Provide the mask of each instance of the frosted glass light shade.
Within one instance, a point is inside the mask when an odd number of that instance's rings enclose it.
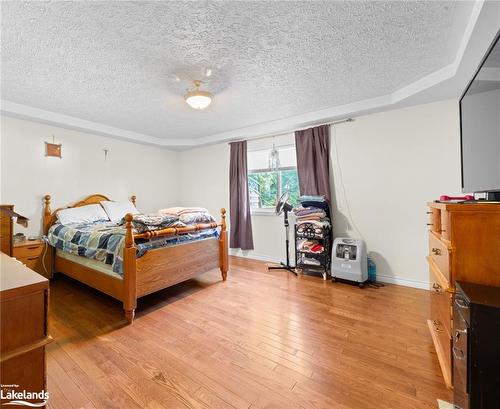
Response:
[[[280,159],[279,152],[275,147],[273,143],[273,148],[270,152],[269,157],[269,169],[273,171],[275,171],[280,168]]]
[[[202,110],[206,108],[210,105],[212,101],[212,97],[213,97],[211,93],[207,91],[193,90],[195,91],[190,91],[186,93],[184,97],[187,104],[194,109],[198,110]]]

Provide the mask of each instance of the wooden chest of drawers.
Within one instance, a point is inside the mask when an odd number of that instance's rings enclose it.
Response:
[[[40,240],[25,240],[25,241],[14,243],[13,248],[13,256],[24,264],[29,268],[46,277],[47,278],[51,278],[52,251],[47,250],[47,244]]]
[[[13,225],[12,218],[5,214],[0,212],[0,251],[8,255],[12,255],[12,245]],[[8,209],[13,211],[14,205],[0,205],[0,207]]]
[[[0,384],[5,385],[19,385],[14,387],[3,387],[4,396],[12,389],[19,392],[23,390],[38,393],[46,390],[46,377],[45,346],[51,339],[48,334],[47,323],[48,295],[49,288],[47,279],[29,269],[16,260],[0,252],[1,269],[0,282],[0,316],[1,320],[0,349]],[[32,402],[40,403],[39,399]],[[2,404],[7,403],[2,399]]]
[[[455,291],[455,284],[457,280],[474,283],[495,286],[500,286],[500,204],[476,203],[429,203],[430,215],[429,247],[428,262],[432,295],[431,300],[431,316],[428,323],[445,381],[448,387],[452,387],[453,383],[452,365],[453,359],[451,346],[454,333],[452,315],[453,296]]]

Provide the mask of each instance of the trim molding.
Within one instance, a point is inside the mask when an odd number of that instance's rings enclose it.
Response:
[[[381,275],[377,275],[377,279],[381,282],[391,284],[420,289],[429,290],[430,288],[430,283],[427,281],[416,280],[404,278],[396,276]],[[282,261],[278,258],[249,251],[244,252],[240,250],[230,249],[229,252],[230,255],[240,257],[278,264]]]
[[[240,257],[257,260],[265,262],[274,263],[279,264],[282,260],[278,258],[271,256],[260,254],[253,251],[246,251],[234,249],[229,249],[229,255]]]
[[[338,106],[241,128],[197,138],[167,138],[161,138],[134,132],[66,115],[40,109],[6,100],[1,100],[1,114],[67,128],[135,142],[163,147],[182,148],[188,148],[224,142],[236,139],[251,139],[264,134],[284,132],[291,129],[313,126],[318,123],[332,121],[349,116],[372,113],[387,108],[393,108],[404,101],[454,77],[457,73],[466,51],[475,28],[479,23],[480,16],[484,6],[487,2],[483,0],[475,2],[462,36],[453,62],[391,93],[374,98],[362,100]]]
[[[396,276],[377,275],[377,279],[381,282],[409,287],[420,289],[429,290],[430,288],[430,283],[426,281],[408,279]]]

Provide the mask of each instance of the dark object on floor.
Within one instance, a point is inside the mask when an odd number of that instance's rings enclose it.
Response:
[[[500,409],[500,288],[457,281],[453,307],[453,344],[454,402],[456,408],[467,409]]]

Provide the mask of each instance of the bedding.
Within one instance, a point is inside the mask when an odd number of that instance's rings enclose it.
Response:
[[[72,208],[63,209],[58,212],[58,220],[61,224],[84,223],[88,223],[100,221],[109,221],[109,217],[104,210],[99,204],[94,204]]]
[[[148,231],[158,230],[170,227],[185,227],[188,223],[184,223],[179,220],[179,217],[167,214],[163,215],[149,215],[137,214],[133,216],[132,224],[136,232],[141,233]],[[121,225],[125,224],[125,220],[121,219]]]
[[[113,222],[120,222],[124,216],[128,213],[135,214],[139,214],[139,212],[135,206],[129,201],[125,202],[101,201],[101,204],[105,212],[109,218]]]
[[[215,222],[215,220],[212,216],[207,209],[199,207],[172,207],[168,208],[159,210],[158,214],[163,215],[168,215],[177,216],[179,219],[179,221],[187,225],[191,224],[200,223],[208,223]]]
[[[113,271],[121,274],[123,265],[123,251],[125,236],[125,230],[122,226],[118,226],[112,222],[95,222],[93,223],[55,224],[48,230],[48,243],[57,249],[70,253],[96,260],[112,266]]]
[[[208,210],[204,208],[200,207],[171,207],[169,208],[160,209],[158,214],[169,214],[177,216],[179,216],[183,214],[196,213],[208,213]]]
[[[54,247],[65,252],[95,260],[111,266],[113,271],[123,277],[123,251],[126,231],[123,225],[118,226],[112,222],[95,222],[91,223],[77,223],[65,225],[58,223],[50,228],[48,234],[48,243]],[[137,257],[141,257],[149,250],[175,245],[198,240],[218,237],[217,228],[172,236],[165,236],[147,240],[136,240]],[[171,216],[161,216],[163,220],[167,220],[171,223],[178,223],[177,217],[173,222]],[[134,219],[145,223],[146,216],[141,217],[137,214]],[[150,229],[169,227],[156,225],[143,226]],[[153,217],[154,222],[159,220]]]

